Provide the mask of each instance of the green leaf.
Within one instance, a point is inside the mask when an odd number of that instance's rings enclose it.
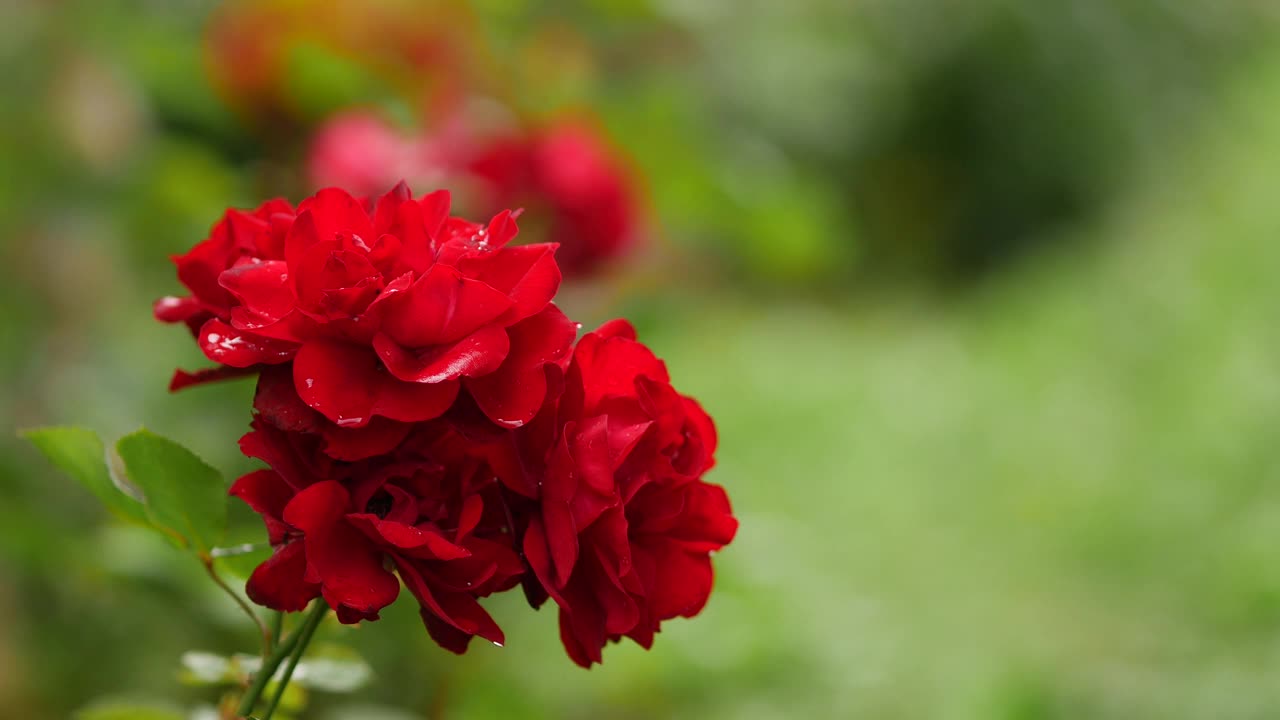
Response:
[[[184,684],[193,685],[214,685],[231,684],[237,682],[240,678],[231,660],[223,656],[212,653],[197,651],[188,651],[182,655],[181,660],[183,668],[179,678]]]
[[[220,473],[178,443],[142,429],[121,439],[116,445],[130,479],[140,487],[147,499],[147,511],[151,521],[206,557],[212,548],[220,543],[225,533],[227,506],[227,490]]]
[[[22,435],[34,445],[57,467],[88,489],[113,513],[123,519],[143,525],[149,525],[144,506],[124,492],[113,481],[108,467],[103,443],[93,430],[77,427],[49,427],[23,431]]]
[[[96,700],[88,706],[75,712],[73,716],[74,720],[185,720],[185,713],[175,708],[159,703],[121,699]]]

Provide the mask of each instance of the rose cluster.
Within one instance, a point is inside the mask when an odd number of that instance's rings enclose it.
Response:
[[[403,183],[376,200],[357,199],[338,189],[324,189],[295,207],[276,199],[250,211],[229,210],[204,241],[174,260],[189,295],[157,301],[157,318],[186,324],[215,368],[175,374],[172,389],[237,375],[257,376],[252,429],[241,441],[242,451],[269,466],[241,477],[230,490],[263,516],[273,552],[247,582],[249,598],[269,608],[292,612],[321,597],[344,623],[372,620],[406,588],[418,603],[427,632],[444,648],[463,653],[473,635],[501,645],[504,634],[478,600],[519,586],[535,608],[551,598],[559,608],[561,638],[570,657],[583,667],[602,660],[602,647],[625,636],[648,648],[663,620],[699,613],[712,589],[711,554],[732,540],[737,526],[724,490],[701,479],[714,463],[716,428],[697,402],[673,389],[664,363],[639,341],[629,323],[615,320],[577,339],[578,329],[552,301],[561,280],[554,244],[508,245],[517,233],[516,213],[503,212],[484,225],[449,216],[449,195],[442,191],[415,198]]]

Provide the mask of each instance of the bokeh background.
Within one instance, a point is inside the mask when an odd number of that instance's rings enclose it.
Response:
[[[1271,718],[1280,716],[1280,119],[1280,12],[1268,0],[654,0],[403,2],[17,1],[0,4],[0,663],[0,717],[62,718],[100,697],[130,696],[189,708],[217,700],[217,690],[178,683],[183,651],[252,652],[254,631],[191,561],[139,530],[121,526],[11,432],[34,424],[83,423],[113,438],[143,424],[185,442],[231,478],[253,466],[236,452],[253,389],[247,381],[166,393],[172,367],[203,365],[183,330],[152,321],[150,301],[179,290],[168,258],[202,239],[224,208],[307,194],[307,142],[332,114],[361,106],[408,133],[442,123],[428,97],[461,96],[508,119],[588,118],[621,157],[644,211],[643,237],[627,256],[566,286],[561,304],[588,324],[627,314],[668,364],[678,388],[701,399],[721,428],[720,462],[710,478],[730,489],[742,531],[717,560],[717,591],[699,619],[667,623],[653,651],[611,646],[604,667],[580,671],[559,650],[553,611],[529,612],[515,595],[488,602],[510,642],[456,658],[434,647],[403,601],[372,627],[322,629],[323,640],[357,647],[376,675],[353,695],[313,692],[300,718],[451,718]],[[262,533],[251,514],[234,508],[240,538]]]

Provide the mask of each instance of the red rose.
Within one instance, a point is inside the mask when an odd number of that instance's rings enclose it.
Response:
[[[448,161],[441,147],[424,136],[402,133],[372,112],[356,110],[339,114],[325,121],[312,138],[307,159],[307,173],[313,187],[341,186],[357,194],[374,194],[402,177],[414,182],[436,182],[446,173]]]
[[[501,138],[488,145],[469,163],[469,172],[479,178],[489,207],[528,207],[547,223],[545,238],[562,245],[558,260],[565,271],[574,274],[586,274],[628,249],[637,235],[638,217],[636,191],[621,163],[597,133],[585,125],[565,123],[548,127],[525,136]]]
[[[325,189],[300,203],[295,215],[276,214],[263,226],[268,247],[258,255],[244,254],[216,275],[217,287],[202,276],[199,295],[225,290],[232,300],[203,322],[196,338],[207,357],[227,367],[251,369],[290,362],[296,390],[305,403],[341,427],[365,427],[379,417],[402,422],[426,421],[445,413],[463,387],[493,422],[512,428],[530,420],[544,400],[543,365],[562,361],[577,329],[551,302],[560,282],[554,243],[506,247],[517,231],[513,215],[503,211],[486,226],[448,217],[449,195],[441,190],[416,200],[403,183],[374,203],[362,202],[337,189]]]
[[[696,402],[673,391],[664,364],[636,340],[632,327],[617,320],[581,338],[571,361],[560,399],[549,401],[536,421],[516,432],[521,462],[504,465],[504,478],[514,490],[539,489],[523,538],[523,552],[538,581],[530,596],[545,592],[560,605],[561,638],[571,659],[584,667],[601,660],[605,642],[627,636],[648,649],[663,620],[698,614],[713,587],[710,554],[732,540],[737,526],[723,489],[700,479],[712,465],[716,439],[713,423]]]
[[[524,567],[512,546],[512,534],[500,487],[480,454],[471,453],[471,444],[442,422],[423,423],[395,450],[359,463],[334,462],[315,450],[316,436],[282,431],[260,416],[242,442],[244,451],[272,466],[241,477],[230,490],[263,516],[275,554],[252,574],[246,589],[253,602],[282,611],[299,611],[316,596],[322,596],[344,624],[377,619],[380,610],[396,599],[401,581],[418,602],[427,630],[442,647],[461,654],[474,634],[501,645],[504,634],[476,599],[515,586]]]

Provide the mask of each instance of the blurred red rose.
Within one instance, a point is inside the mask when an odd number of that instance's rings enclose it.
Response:
[[[482,200],[488,208],[526,207],[544,223],[545,239],[562,245],[558,259],[567,274],[585,275],[629,249],[639,232],[639,202],[636,188],[622,162],[600,134],[583,123],[562,122],[521,135],[506,136],[484,143],[466,168],[479,182]]]
[[[340,186],[357,195],[372,195],[403,178],[412,184],[440,184],[447,172],[447,161],[436,143],[421,135],[401,132],[373,112],[357,110],[338,114],[326,120],[313,137],[307,159],[307,173],[312,187]]]

